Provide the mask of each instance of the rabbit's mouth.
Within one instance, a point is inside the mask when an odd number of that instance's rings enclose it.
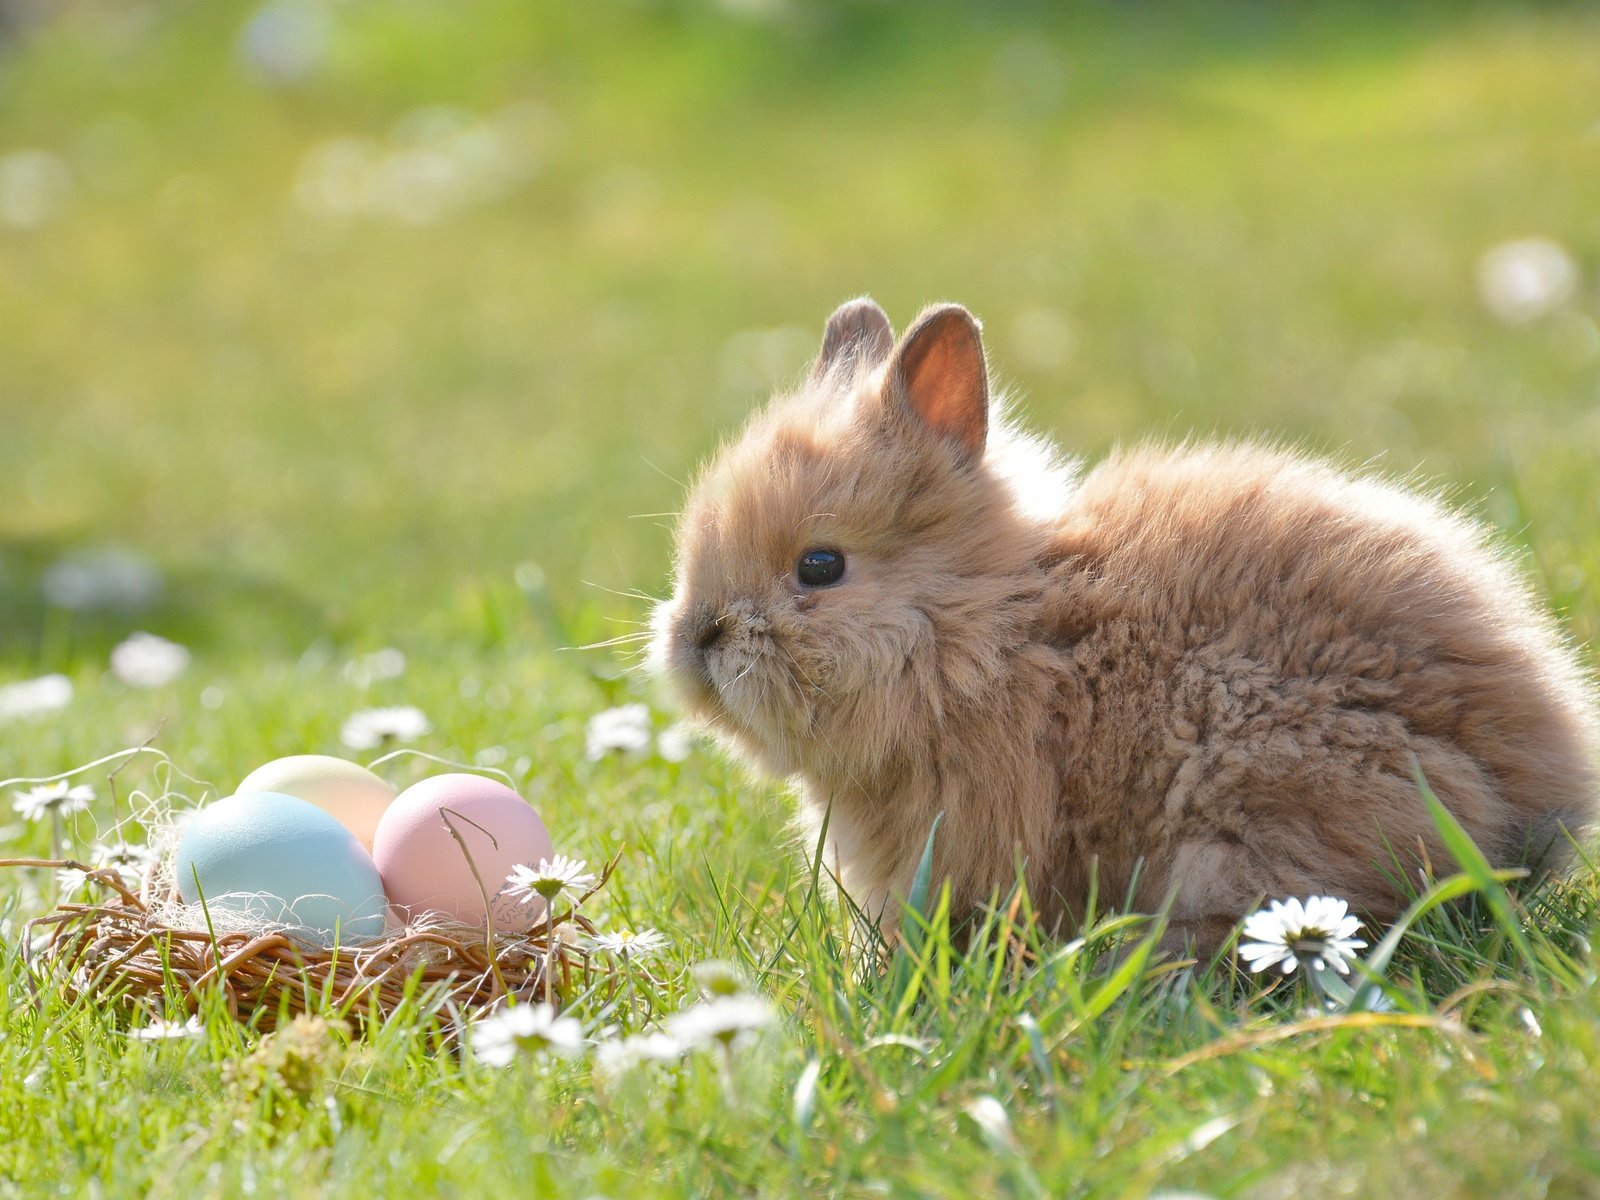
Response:
[[[783,653],[767,617],[755,604],[741,599],[718,611],[704,605],[670,604],[657,613],[653,661],[669,677],[694,716],[741,739],[768,746],[789,740],[789,709],[800,700],[794,681],[783,668]]]
[[[775,654],[774,645],[765,621],[729,615],[723,621],[733,629],[696,648],[694,667],[726,716],[752,730],[769,722],[773,701],[784,690],[774,678]]]
[[[721,701],[710,669],[709,648],[697,618],[682,616],[686,606],[676,599],[657,606],[652,619],[653,635],[648,662],[652,671],[668,679],[692,715],[710,722],[723,715]]]

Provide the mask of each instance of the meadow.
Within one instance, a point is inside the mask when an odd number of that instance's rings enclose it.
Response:
[[[660,1015],[695,1003],[695,963],[728,962],[773,1021],[721,1051],[612,1072],[594,1044],[642,1031],[643,1008],[574,996],[581,1054],[524,1053],[502,1068],[457,1049],[424,1006],[365,1038],[324,1022],[266,1038],[208,1005],[194,1036],[141,1040],[118,1010],[34,989],[20,959],[25,923],[58,897],[51,872],[0,868],[0,1195],[1055,1196],[1583,1196],[1600,1194],[1600,991],[1594,975],[1595,871],[1511,899],[1481,868],[1401,936],[1363,1002],[1323,1004],[1307,982],[1161,958],[1149,920],[1106,913],[1072,942],[1043,941],[1008,898],[968,945],[952,940],[931,888],[908,948],[881,946],[824,885],[789,829],[790,799],[700,742],[674,746],[672,705],[626,651],[581,648],[634,631],[669,583],[669,524],[696,463],[769,392],[803,372],[835,303],[870,291],[902,327],[924,302],[959,299],[984,321],[993,372],[1027,422],[1087,459],[1138,438],[1268,436],[1439,489],[1492,524],[1581,646],[1600,635],[1600,15],[1580,4],[901,4],[860,0],[619,0],[537,5],[498,0],[240,4],[78,0],[0,9],[0,688],[58,675],[49,695],[0,692],[0,780],[43,780],[140,744],[117,788],[198,803],[279,754],[348,753],[347,721],[365,710],[414,706],[427,720],[407,748],[507,773],[571,854],[619,865],[589,913],[605,929],[659,929],[668,946],[626,969]],[[106,765],[71,777],[95,796],[62,830],[78,854],[113,835]],[[50,855],[58,831],[13,809],[20,782],[0,787],[0,855]],[[635,750],[589,751],[593,717],[644,703],[652,737]],[[143,631],[185,648],[173,671],[113,670],[112,651]],[[402,783],[432,767],[403,756],[385,768]]]

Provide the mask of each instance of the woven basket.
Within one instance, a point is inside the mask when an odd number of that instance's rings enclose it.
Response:
[[[456,1022],[508,1000],[555,1002],[594,985],[614,986],[615,968],[597,962],[572,936],[593,933],[595,928],[573,909],[524,935],[453,923],[415,924],[372,942],[329,950],[308,947],[279,932],[227,932],[171,927],[158,917],[149,879],[136,895],[114,869],[94,869],[74,860],[8,859],[0,867],[75,869],[104,892],[99,902],[65,903],[28,922],[22,955],[36,987],[55,980],[70,998],[88,996],[164,1015],[173,995],[193,1014],[209,989],[219,989],[233,1018],[265,1030],[308,1010],[333,1011],[358,1021],[390,1016],[408,998],[430,1000],[423,1010]],[[612,860],[588,896],[604,886],[617,862]]]

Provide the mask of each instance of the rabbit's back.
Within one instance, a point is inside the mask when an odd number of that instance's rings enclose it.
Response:
[[[1271,449],[1250,447],[1138,449],[1114,456],[1085,476],[1051,544],[1040,636],[1058,655],[1063,780],[1057,863],[1099,862],[1103,885],[1126,885],[1141,868],[1140,899],[1153,903],[1178,884],[1178,915],[1206,943],[1259,895],[1334,891],[1380,917],[1392,916],[1401,900],[1396,878],[1422,847],[1436,865],[1447,862],[1416,792],[1412,761],[1491,858],[1503,864],[1549,848],[1562,826],[1585,825],[1594,809],[1593,713],[1589,691],[1571,652],[1512,567],[1487,544],[1482,529],[1420,495]]]

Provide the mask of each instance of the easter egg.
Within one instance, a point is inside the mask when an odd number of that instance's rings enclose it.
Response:
[[[511,788],[482,776],[458,773],[430,777],[401,792],[380,820],[374,841],[374,858],[391,902],[404,917],[432,911],[469,924],[484,924],[486,917],[484,898],[489,897],[495,928],[509,932],[525,932],[544,915],[542,899],[527,903],[502,892],[514,865],[535,865],[553,855],[551,840],[538,814]]]
[[[274,760],[252,771],[236,788],[238,794],[268,792],[293,796],[308,802],[327,812],[353,833],[369,853],[379,819],[395,797],[396,790],[371,771],[353,763],[327,755],[295,755]]]
[[[387,909],[382,882],[373,861],[351,832],[320,808],[296,797],[268,792],[240,793],[198,809],[185,826],[174,861],[180,896],[186,904],[204,903],[218,928],[281,925],[293,936],[322,947],[360,942],[382,934]]]

